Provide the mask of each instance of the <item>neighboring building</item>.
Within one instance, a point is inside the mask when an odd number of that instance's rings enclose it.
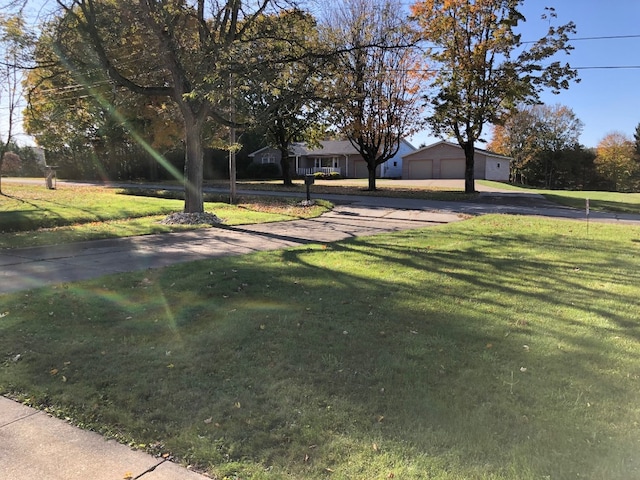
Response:
[[[446,141],[440,141],[431,145],[405,155],[402,162],[402,179],[465,179],[465,157],[464,152],[458,144]],[[491,153],[485,150],[475,149],[474,162],[474,173],[476,179],[480,179],[509,182],[511,158]]]
[[[310,149],[303,143],[295,143],[290,146],[290,153],[294,170],[299,176],[319,172],[329,173],[336,172],[347,178],[368,178],[367,164],[349,140],[343,141],[321,141],[318,148]],[[416,150],[413,146],[403,139],[397,154],[386,162],[376,168],[376,176],[383,178],[399,178],[402,174],[402,157]],[[279,165],[281,157],[279,150],[270,147],[266,147],[248,155],[257,164],[273,163]]]

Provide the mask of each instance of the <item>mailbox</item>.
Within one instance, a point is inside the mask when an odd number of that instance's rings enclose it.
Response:
[[[315,179],[314,175],[305,175],[306,195],[307,202],[311,202],[310,195],[310,186],[314,184]]]

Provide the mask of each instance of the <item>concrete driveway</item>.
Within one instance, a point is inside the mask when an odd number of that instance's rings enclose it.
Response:
[[[339,205],[332,211],[313,219],[240,226],[236,227],[220,227],[175,233],[150,235],[83,242],[51,246],[0,250],[0,294],[24,290],[57,283],[79,281],[110,274],[158,268],[178,263],[208,259],[222,256],[239,255],[265,250],[273,250],[304,245],[310,243],[327,243],[354,237],[439,225],[462,219],[456,212],[439,212],[410,208],[398,209],[381,206]]]

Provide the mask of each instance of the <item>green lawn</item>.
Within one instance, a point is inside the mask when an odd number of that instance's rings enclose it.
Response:
[[[583,222],[494,215],[434,228],[197,263],[0,296],[0,392],[145,450],[175,455],[178,460],[209,472],[214,478],[271,479],[640,479],[640,227],[591,224],[588,237]]]
[[[590,208],[597,211],[640,214],[640,193],[626,193],[594,191],[580,191],[548,190],[527,188],[504,184],[496,182],[480,181],[482,183],[491,186],[495,186],[509,190],[520,191],[530,193],[538,193],[543,195],[550,201],[580,209],[585,209],[586,205],[586,199],[589,199]]]
[[[155,196],[132,195],[132,191],[92,186],[72,186],[59,183],[57,190],[47,190],[41,186],[8,183],[2,186],[4,195],[0,195],[0,248],[14,248],[28,246],[47,245],[77,241],[168,232],[196,228],[192,226],[178,225],[164,225],[159,223],[167,214],[183,210],[183,200],[162,197],[176,195],[175,192],[152,192]],[[223,203],[219,196],[210,196],[209,200],[218,200],[205,203],[205,211],[215,213],[227,226],[288,220],[317,216],[326,211],[330,206],[326,201],[312,207],[299,207],[296,199],[278,198],[242,198],[240,204],[236,206]]]

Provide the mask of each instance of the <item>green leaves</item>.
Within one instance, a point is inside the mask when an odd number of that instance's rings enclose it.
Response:
[[[525,18],[518,10],[523,0],[421,0],[412,6],[413,18],[421,30],[423,39],[436,46],[426,53],[426,62],[438,68],[433,83],[433,93],[428,97],[433,111],[428,120],[436,134],[454,136],[460,145],[473,145],[482,135],[484,126],[489,123],[495,124],[519,102],[535,103],[544,87],[556,92],[569,87],[571,81],[576,79],[578,73],[567,64],[556,61],[544,66],[557,52],[570,52],[569,34],[576,32],[574,22],[556,27],[552,26],[546,35],[513,58],[521,46],[520,37],[513,29]],[[466,186],[473,186],[473,167],[467,170]],[[554,11],[548,8],[546,13],[550,18],[554,18]]]

